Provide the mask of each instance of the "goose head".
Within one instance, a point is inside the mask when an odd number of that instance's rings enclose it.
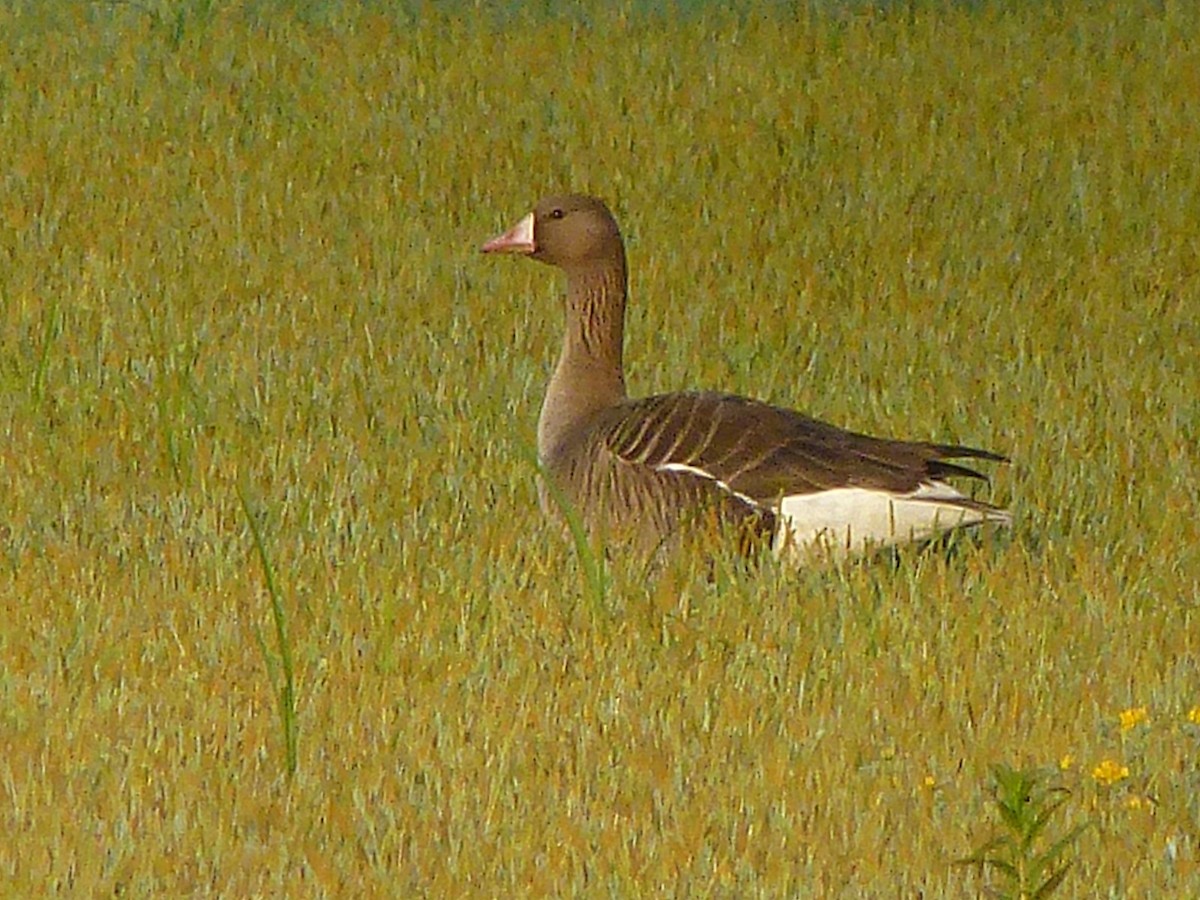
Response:
[[[613,264],[623,258],[622,239],[616,222],[608,208],[601,200],[585,195],[571,194],[544,198],[523,218],[509,230],[484,244],[481,250],[486,253],[505,252],[519,254],[569,271]]]

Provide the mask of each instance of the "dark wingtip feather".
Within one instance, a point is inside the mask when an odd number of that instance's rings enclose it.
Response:
[[[960,445],[950,445],[930,444],[930,449],[936,451],[939,456],[944,459],[969,458],[986,460],[1006,463],[1010,461],[1008,457],[991,451]]]
[[[940,479],[948,477],[967,477],[991,483],[988,476],[974,469],[954,463],[939,460],[933,462],[929,465],[930,475],[935,478]]]
[[[928,445],[940,458],[931,461],[930,466],[931,474],[935,477],[947,477],[958,476],[972,478],[987,482],[991,481],[988,476],[976,470],[948,460],[968,458],[1005,463],[1009,462],[1008,457],[986,450],[958,445],[936,445]]]

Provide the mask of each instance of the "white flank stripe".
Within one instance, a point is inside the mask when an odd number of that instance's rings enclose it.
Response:
[[[944,482],[933,482],[922,485],[907,495],[863,488],[841,488],[814,493],[784,496],[779,507],[780,521],[774,544],[775,554],[799,561],[807,553],[814,551],[838,557],[861,552],[871,547],[882,547],[913,541],[927,540],[952,529],[992,521],[998,524],[1010,524],[1008,513],[966,508],[954,502],[968,498]]]
[[[730,485],[705,470],[689,465],[678,463],[668,463],[656,467],[656,471],[664,471],[690,474],[705,479],[714,483],[720,488],[742,501],[755,508],[761,508],[762,505],[749,496],[732,489]]]

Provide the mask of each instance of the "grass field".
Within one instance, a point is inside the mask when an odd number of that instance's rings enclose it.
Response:
[[[957,865],[996,832],[990,766],[1043,767],[1069,792],[1045,837],[1091,824],[1063,853],[1074,864],[1055,897],[1200,897],[1200,41],[1200,10],[1192,3],[1095,2],[807,6],[797,15],[586,7],[576,13],[386,12],[377,4],[21,3],[0,7],[0,689],[0,890],[4,896],[508,896],[512,895],[974,897],[1000,876]],[[786,404],[858,431],[984,445],[1014,457],[980,496],[1014,507],[1014,533],[959,541],[950,549],[796,573],[679,559],[649,581],[614,558],[602,593],[536,509],[535,420],[561,327],[555,273],[539,265],[480,257],[477,247],[549,191],[571,188],[607,197],[628,235],[633,294],[627,357],[634,392],[713,386]]]

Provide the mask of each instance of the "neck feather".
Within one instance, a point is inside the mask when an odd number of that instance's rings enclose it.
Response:
[[[573,428],[593,413],[617,404],[626,398],[623,367],[623,329],[627,287],[624,252],[603,264],[575,268],[568,272],[568,289],[566,301],[566,330],[562,350],[547,391],[539,423],[539,455],[545,460],[570,437]]]

